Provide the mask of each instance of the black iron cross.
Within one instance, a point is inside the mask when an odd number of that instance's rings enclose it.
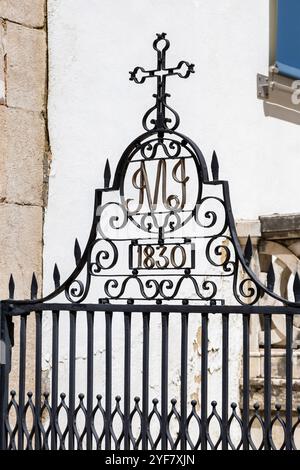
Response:
[[[153,77],[157,79],[157,91],[156,95],[152,95],[156,98],[157,117],[156,121],[150,121],[156,124],[155,127],[165,127],[166,123],[171,120],[165,118],[165,114],[166,98],[171,95],[167,95],[165,91],[167,77],[176,75],[182,78],[188,78],[192,72],[194,74],[194,65],[186,61],[180,61],[176,67],[170,68],[166,68],[166,51],[170,48],[170,43],[168,39],[166,39],[166,33],[157,34],[157,37],[153,44],[153,48],[157,53],[157,68],[153,70],[146,70],[142,67],[138,66],[130,73],[130,80],[138,84],[144,83],[147,78],[151,78]]]

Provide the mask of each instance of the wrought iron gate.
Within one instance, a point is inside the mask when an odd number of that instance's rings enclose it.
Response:
[[[144,132],[127,147],[118,164],[112,184],[110,165],[106,163],[103,189],[96,190],[94,216],[90,236],[83,254],[76,240],[75,247],[76,268],[62,285],[57,265],[54,270],[55,292],[42,299],[37,299],[37,282],[33,276],[30,301],[14,301],[14,280],[9,282],[9,299],[1,302],[1,348],[0,449],[217,449],[296,449],[300,419],[293,412],[293,317],[300,313],[300,282],[296,273],[293,288],[294,300],[283,299],[274,292],[275,276],[271,262],[265,286],[251,270],[252,248],[250,237],[243,253],[236,234],[227,181],[219,180],[218,160],[214,152],[211,165],[211,179],[202,153],[192,140],[178,132],[179,116],[167,103],[166,81],[171,75],[186,79],[194,70],[194,65],[182,60],[176,67],[166,68],[166,53],[170,44],[164,33],[156,36],[153,46],[157,54],[157,68],[149,70],[137,66],[130,74],[130,80],[141,84],[150,77],[157,80],[155,103],[143,117]],[[273,315],[284,315],[286,320],[285,397],[284,412],[272,400],[271,361],[271,332]],[[250,396],[250,318],[258,314],[263,322],[264,392],[263,413]],[[222,334],[221,380],[219,389],[210,390],[209,330],[214,318],[218,318]],[[231,402],[229,382],[231,357],[230,345],[241,341],[241,404]],[[190,345],[195,333],[190,324],[199,326],[200,336],[198,348],[199,393],[191,399],[189,378],[194,372],[190,362]],[[28,359],[26,355],[28,324],[33,318],[35,326],[35,354],[29,361],[34,377],[32,390],[28,391]],[[78,334],[84,335],[84,379],[78,375]],[[17,361],[11,361],[14,353],[14,322],[19,324],[19,349]],[[113,396],[114,380],[120,372],[123,396]],[[122,375],[118,368],[115,332],[122,347]],[[176,400],[170,385],[174,369],[178,375]],[[102,343],[100,363],[96,366],[96,343]],[[275,442],[274,430],[276,426],[281,428],[282,442]],[[10,390],[17,374],[18,392]],[[150,379],[153,372],[160,377],[157,385]],[[65,360],[62,371],[60,350],[65,350]],[[221,396],[221,405],[208,399]],[[134,397],[133,382],[141,393]],[[255,440],[254,429],[259,429],[260,438]],[[237,325],[232,336],[229,329],[233,323]],[[169,366],[177,356],[177,368]],[[227,301],[229,287],[232,302]]]

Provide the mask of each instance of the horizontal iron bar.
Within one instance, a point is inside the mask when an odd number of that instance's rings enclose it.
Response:
[[[20,304],[16,305],[10,302],[6,304],[8,309],[7,313],[14,316],[37,311],[82,311],[124,312],[128,311],[133,312],[146,312],[153,313],[158,312],[183,313],[226,314],[300,314],[300,309],[286,306],[270,306],[236,305],[232,306],[228,305],[216,306],[218,305],[193,305],[189,304],[185,305],[151,304],[113,304],[109,303],[97,304],[89,304],[85,303],[81,304],[55,303]]]
[[[170,236],[168,232],[167,234],[164,235],[164,240],[167,241],[174,241],[174,243],[184,243],[179,241],[184,239],[187,238],[190,240],[200,239],[203,240],[212,238],[212,236],[210,235],[189,235],[188,237],[180,236],[182,237],[176,236]],[[102,241],[121,242],[132,242],[137,239],[135,238],[110,238],[106,237],[101,239]],[[140,242],[150,242],[147,244],[149,244],[154,241],[157,243],[157,234],[155,238],[155,236],[151,237],[139,237],[138,240]],[[163,214],[163,212],[153,212],[154,215],[159,215]],[[193,212],[189,210],[184,212],[190,213]],[[136,215],[142,215],[141,213],[139,214],[133,214]],[[149,214],[149,212],[148,212],[143,214]],[[185,211],[181,211],[179,212],[183,212]],[[151,234],[155,235],[154,233]],[[222,236],[224,235],[219,235]]]
[[[192,278],[203,278],[203,277],[207,278],[207,274],[194,274],[193,272],[194,268],[189,267],[179,268],[171,268],[151,268],[152,272],[155,270],[154,277],[161,277],[166,278],[166,273],[161,273],[159,272],[168,269],[168,277],[175,277],[179,278],[184,276],[183,270],[190,269]],[[105,279],[114,278],[126,278],[130,276],[130,274],[108,274],[98,275],[97,273],[97,278],[107,278]],[[223,278],[233,277],[234,273],[233,273],[223,275],[221,274],[209,274],[210,278],[216,278],[225,279]],[[140,273],[141,269],[145,272],[149,268],[143,268],[137,267],[139,272],[138,277],[149,277],[149,271],[145,274]],[[169,270],[177,271],[177,273],[172,274]],[[185,300],[183,299],[177,298],[173,300]],[[178,271],[183,271],[179,273]],[[216,299],[219,300],[221,299]]]
[[[195,157],[191,155],[184,156],[186,155],[181,155],[183,156],[171,157],[165,157],[149,158],[145,157],[147,158],[136,159],[136,160],[133,159],[129,161],[129,164],[133,164],[139,162],[156,162],[160,160],[168,160],[172,162],[176,160],[181,160],[192,159]]]

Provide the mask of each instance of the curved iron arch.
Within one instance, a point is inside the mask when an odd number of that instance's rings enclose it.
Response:
[[[146,139],[155,135],[161,134],[156,130],[152,131],[148,131],[133,140],[125,150],[122,155],[117,165],[114,178],[113,183],[111,190],[119,190],[121,185],[122,178],[123,178],[130,160],[130,157],[135,150],[138,149],[142,142]],[[178,137],[189,144],[193,150],[197,159],[194,160],[197,165],[199,170],[199,175],[202,181],[205,182],[209,181],[209,178],[207,166],[204,156],[200,149],[194,141],[185,135],[181,133],[175,131],[169,130],[164,130],[163,133],[171,136],[173,135]]]

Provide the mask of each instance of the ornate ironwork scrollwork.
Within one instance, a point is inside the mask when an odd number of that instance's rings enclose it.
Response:
[[[205,301],[213,299],[217,293],[217,286],[215,282],[205,278],[200,282],[195,279],[190,273],[186,273],[182,276],[178,276],[176,280],[169,278],[159,281],[153,278],[148,278],[144,279],[140,277],[139,278],[137,273],[126,277],[122,282],[115,278],[108,279],[105,283],[104,290],[107,297],[111,299],[119,299],[126,295],[126,289],[130,281],[134,280],[138,288],[142,299],[149,300],[159,299],[168,301],[176,298],[181,288],[184,281],[190,281],[193,287],[193,291],[198,299]]]
[[[157,54],[157,67],[151,70],[137,66],[130,74],[130,80],[142,85],[148,78],[156,78],[157,84],[154,105],[144,114],[143,123],[146,132],[129,144],[119,161],[112,186],[110,186],[111,174],[109,162],[105,165],[103,190],[96,191],[96,207],[90,236],[83,255],[77,246],[75,250],[76,268],[68,279],[61,285],[58,270],[54,271],[55,291],[44,299],[50,300],[63,291],[70,302],[78,303],[86,299],[91,287],[92,279],[97,278],[101,288],[97,293],[98,299],[106,296],[111,299],[132,298],[132,292],[136,293],[136,300],[177,300],[182,291],[185,299],[190,297],[205,302],[221,297],[222,278],[232,278],[232,294],[240,304],[255,304],[264,293],[287,305],[295,305],[273,292],[274,285],[264,286],[250,268],[251,250],[243,255],[239,242],[232,213],[227,182],[219,180],[219,163],[214,151],[211,164],[212,179],[209,179],[206,163],[201,151],[193,141],[176,130],[179,124],[179,115],[166,103],[170,95],[166,91],[167,77],[174,76],[187,79],[194,71],[194,65],[182,60],[177,66],[168,68],[166,64],[166,53],[171,45],[165,33],[157,34],[153,46]],[[32,289],[32,299],[36,299],[37,287]],[[294,297],[299,304],[298,294]],[[190,247],[186,252],[187,242]]]
[[[128,221],[128,214],[126,210],[122,204],[115,202],[110,202],[100,206],[99,205],[96,211],[96,215],[98,219],[97,230],[98,234],[104,239],[110,239],[111,230],[115,231],[121,229],[125,227]]]
[[[200,198],[202,187],[200,178],[196,179],[195,175],[200,174],[198,157],[192,147],[186,139],[174,135],[171,137],[159,135],[140,141],[128,155],[128,165],[126,173],[121,181],[121,200],[129,219],[139,228],[149,233],[158,233],[160,228],[166,233],[170,233],[179,229],[193,217],[193,210]],[[133,167],[132,174],[128,169]],[[155,162],[148,167],[150,161]],[[153,185],[153,175],[155,180]],[[192,175],[194,179],[190,180]],[[186,208],[188,203],[190,207]]]
[[[255,280],[244,272],[240,263],[237,263],[234,271],[233,288],[233,293],[235,298],[240,304],[245,305],[254,305],[259,299],[261,295],[261,288]],[[247,276],[241,279],[241,273]]]
[[[83,301],[86,296],[87,295],[90,283],[90,276],[88,275],[86,283],[78,279],[74,279],[71,284],[66,287],[65,292],[66,297],[68,301],[78,303]]]
[[[218,233],[214,234],[214,237],[218,237],[225,233],[228,227],[228,223],[226,215],[226,208],[222,199],[214,196],[207,196],[202,199],[196,206],[195,211],[195,220],[198,225],[202,228],[209,229],[215,227],[221,219],[221,224]],[[219,206],[219,212],[216,211]],[[209,202],[209,206],[207,206]]]
[[[107,246],[107,249],[100,249],[98,248],[96,253],[93,257],[94,257],[95,261],[90,261],[90,272],[92,276],[97,276],[101,274],[102,270],[108,270],[113,268],[116,264],[118,260],[118,250],[116,244],[110,240],[106,239],[98,239],[94,242],[92,253],[96,246],[101,243]]]
[[[132,275],[125,278],[121,284],[117,279],[109,279],[105,282],[104,289],[105,293],[109,299],[117,299],[122,297],[130,280],[134,280],[139,288],[142,298],[149,300],[153,300],[157,298],[159,293],[159,282],[155,279],[148,279],[143,283],[142,279],[134,275]],[[152,293],[147,293],[146,290],[151,291],[152,289]]]
[[[227,236],[221,236],[217,235],[217,236],[210,238],[207,244],[206,249],[206,256],[211,265],[218,267],[222,267],[223,271],[228,275],[232,275],[236,268],[236,263],[235,256],[232,260],[232,256],[233,246],[230,250],[230,244],[232,244],[231,238]],[[217,258],[213,260],[213,254]]]

